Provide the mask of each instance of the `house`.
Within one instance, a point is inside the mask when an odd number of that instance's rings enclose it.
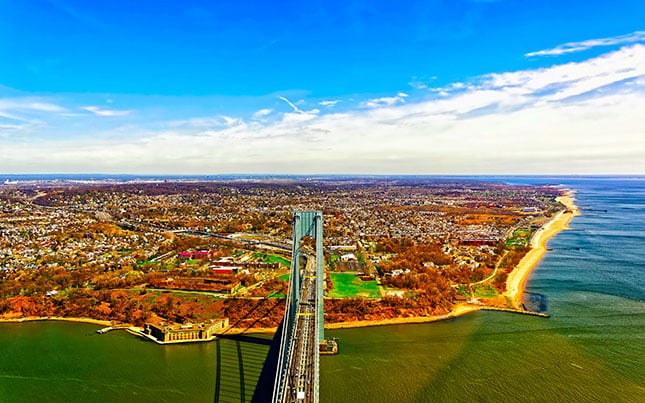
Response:
[[[344,262],[357,261],[356,255],[352,253],[348,253],[340,256],[341,261]]]

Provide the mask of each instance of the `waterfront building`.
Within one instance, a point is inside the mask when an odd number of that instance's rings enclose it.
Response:
[[[144,331],[147,335],[151,336],[159,342],[187,342],[212,340],[217,334],[222,332],[230,324],[227,317],[222,319],[215,319],[199,324],[170,324],[166,322],[150,323],[145,324]]]

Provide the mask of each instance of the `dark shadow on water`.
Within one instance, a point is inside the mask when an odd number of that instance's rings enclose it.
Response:
[[[284,321],[280,323],[280,324],[270,344],[270,348],[261,373],[254,393],[251,401],[258,403],[268,402],[271,401],[278,362],[278,358],[280,350],[280,345],[282,334]],[[262,339],[268,341],[270,340]]]
[[[236,341],[236,345],[238,361],[239,370],[240,384],[240,399],[241,403],[246,401],[245,393],[244,370],[243,358],[242,353],[240,341],[238,341],[240,340]]]
[[[215,390],[214,403],[218,403],[220,400],[221,374],[221,347],[218,339],[216,342],[216,363],[217,367],[215,385]]]
[[[530,311],[537,312],[547,312],[547,296],[542,294],[530,292],[525,292],[523,298],[523,305],[525,309]]]
[[[239,334],[232,334],[226,335],[222,334],[219,338],[233,340],[238,342],[243,342],[263,345],[268,346],[272,346],[272,339],[257,337],[251,335]]]
[[[216,341],[216,361],[217,367],[215,381],[215,390],[214,403],[236,401],[245,402],[251,398],[250,402],[270,402],[272,396],[282,333],[282,322],[276,332],[272,340],[270,339],[241,334],[220,335]],[[250,392],[246,389],[244,370],[242,343],[249,343],[266,346],[270,346],[259,377],[258,382],[252,397],[249,396]],[[226,386],[222,384],[222,380],[223,374],[229,374],[235,370],[231,360],[237,359],[237,369],[239,376],[239,391],[234,391],[231,387],[230,383]],[[236,346],[236,351],[234,356],[224,353],[225,357],[223,357],[221,342],[224,339],[234,341]],[[235,395],[239,392],[239,396]],[[235,385],[238,384],[236,380]]]

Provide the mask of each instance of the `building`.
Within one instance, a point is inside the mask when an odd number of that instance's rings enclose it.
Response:
[[[357,258],[354,253],[350,253],[342,255],[340,257],[341,262],[352,262],[357,261]]]
[[[206,341],[214,339],[222,330],[228,327],[229,323],[228,318],[210,320],[200,324],[170,324],[166,322],[150,323],[145,324],[144,333],[153,338],[158,342],[163,343],[191,342],[200,341]]]

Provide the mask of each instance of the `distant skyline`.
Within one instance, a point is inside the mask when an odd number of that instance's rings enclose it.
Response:
[[[259,174],[407,174],[463,175],[563,174],[645,174],[645,4],[641,1],[550,1],[486,0],[386,2],[340,1],[285,2],[135,1],[92,2],[57,0],[0,1],[0,173]]]

